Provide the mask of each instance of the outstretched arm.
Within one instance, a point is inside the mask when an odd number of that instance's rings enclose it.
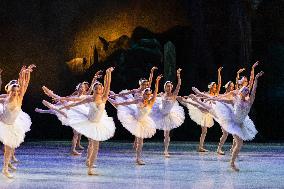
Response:
[[[181,84],[181,80],[180,73],[182,69],[179,68],[177,71],[177,76],[178,82],[174,92],[173,93],[173,94],[175,97],[176,98],[179,92]]]
[[[160,75],[159,75],[156,80],[155,87],[155,89],[153,95],[151,99],[150,105],[153,106],[155,102],[158,92],[160,79],[164,76]]]
[[[254,83],[254,72],[255,74],[254,70],[255,72],[255,68],[259,63],[259,61],[257,61],[257,62],[253,64],[251,71],[251,73],[249,82],[249,86],[250,92],[252,88]]]
[[[239,77],[240,73],[246,70],[244,69],[246,68],[242,68],[238,70],[236,78],[235,89],[239,89],[239,83],[238,85]]]
[[[158,68],[154,66],[155,67],[152,67],[149,78],[149,87],[151,88],[152,81],[153,79],[154,71],[158,69]]]
[[[196,94],[197,95],[200,97],[211,98],[212,96],[208,94],[201,92],[195,87],[192,87],[192,89]]]
[[[65,109],[69,109],[69,108],[84,104],[88,103],[92,101],[92,97],[88,97],[84,99],[79,102],[73,103],[66,106],[64,106],[58,109],[61,109],[59,110]]]
[[[217,91],[217,95],[219,95],[222,83],[221,75],[221,71],[223,68],[224,67],[220,67],[218,70],[218,82]]]
[[[112,102],[113,105],[116,106],[120,106],[118,105],[124,106],[134,104],[138,104],[140,102],[139,99],[138,99],[131,101],[127,101],[119,103]]]
[[[265,73],[263,71],[259,72],[256,76],[255,79],[251,93],[250,98],[250,104],[252,105],[255,99],[256,90],[259,77],[260,77]]]

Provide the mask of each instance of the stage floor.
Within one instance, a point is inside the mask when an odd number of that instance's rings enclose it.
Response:
[[[228,154],[229,145],[225,145],[225,149],[227,153],[225,156],[219,156],[215,153],[216,147],[216,143],[207,144],[207,147],[211,152],[199,154],[196,150],[197,143],[186,142],[172,142],[170,148],[171,154],[171,158],[165,159],[162,154],[163,146],[162,142],[158,143],[145,142],[143,155],[146,166],[136,166],[134,163],[134,153],[131,143],[111,142],[103,142],[100,148],[96,171],[101,175],[97,176],[88,176],[85,164],[86,150],[84,150],[82,156],[69,156],[70,142],[57,142],[25,142],[17,151],[17,157],[21,162],[17,165],[18,170],[14,175],[15,179],[8,179],[1,175],[0,178],[0,189],[14,189],[23,188],[27,189],[38,188],[63,189],[71,188],[78,189],[97,188],[95,189],[106,188],[116,189],[123,188],[137,188],[141,189],[148,188],[165,188],[169,189],[186,188],[195,188],[199,189],[206,188],[227,188],[241,189],[248,188],[284,188],[284,148],[283,144],[255,144],[247,142],[241,152],[237,164],[241,170],[237,173],[230,170],[228,161],[230,157]],[[1,163],[3,159],[3,152],[0,152]],[[83,143],[85,147],[87,143]]]

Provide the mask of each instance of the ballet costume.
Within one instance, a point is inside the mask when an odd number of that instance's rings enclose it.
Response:
[[[68,126],[72,127],[74,130],[88,138],[97,141],[104,141],[109,139],[114,136],[115,130],[115,125],[113,120],[112,117],[108,117],[107,113],[105,109],[105,103],[99,104],[98,106],[95,102],[91,102],[89,103],[76,106],[66,111],[67,117],[62,120],[62,124]]]
[[[234,99],[234,103],[233,107],[232,105],[220,102],[216,102],[216,104],[211,111],[213,111],[211,115],[215,115],[215,119],[221,126],[224,130],[233,135],[237,135],[240,138],[245,141],[249,141],[254,139],[255,135],[258,133],[253,122],[249,117],[248,114],[250,111],[251,106],[249,101],[244,101],[239,98]]]
[[[130,133],[136,137],[141,138],[151,138],[156,132],[156,125],[154,121],[150,115],[151,109],[152,108],[146,107],[142,107],[142,104],[132,104],[128,105],[122,106],[121,105],[117,107],[117,115],[124,128],[128,130]],[[131,95],[127,95],[127,97],[116,97],[115,102],[118,103],[128,101],[132,101],[136,98]],[[127,100],[124,99],[127,98]]]
[[[20,107],[16,107],[16,108],[12,110],[9,106],[9,104],[3,103],[5,104],[0,104],[0,140],[3,144],[8,146],[13,149],[18,148],[23,141],[24,143],[25,133],[29,131],[30,131],[30,127],[32,123],[30,118],[28,114],[22,111]]]
[[[204,127],[211,128],[214,124],[214,120],[212,116],[209,112],[203,112],[198,108],[194,106],[193,105],[188,103],[184,103],[185,105],[188,109],[188,113],[190,117],[194,122],[202,127]],[[192,99],[189,98],[185,100],[190,102],[195,103]],[[213,104],[209,102],[211,106],[213,106]]]
[[[166,131],[179,127],[183,123],[185,118],[184,109],[180,106],[176,100],[168,99],[163,95],[162,97],[157,97],[153,108],[151,114],[151,116],[155,122],[156,126],[156,129],[163,130],[168,130]]]

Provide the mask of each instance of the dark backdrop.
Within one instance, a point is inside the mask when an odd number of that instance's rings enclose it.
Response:
[[[105,67],[115,63],[105,61],[92,65],[85,73],[79,74],[70,71],[65,62],[73,58],[88,56],[91,45],[96,45],[99,35],[110,41],[125,35],[131,38],[155,37],[162,45],[168,41],[172,41],[176,47],[177,65],[183,69],[181,95],[190,94],[190,87],[195,86],[205,91],[209,81],[217,81],[217,68],[223,65],[223,84],[230,80],[234,80],[237,70],[242,67],[248,68],[245,75],[249,75],[250,66],[257,60],[262,61],[256,71],[265,70],[265,76],[260,80],[255,103],[250,114],[259,132],[255,141],[283,141],[283,105],[284,85],[282,81],[284,77],[284,48],[283,39],[284,29],[283,0],[258,0],[246,1],[224,0],[136,1],[125,0],[121,1],[108,0],[104,1],[84,0],[77,1],[73,0],[67,1],[56,0],[50,1],[37,0],[17,1],[1,0],[0,5],[0,67],[4,70],[2,78],[5,83],[16,78],[21,65],[35,63],[38,67],[32,75],[31,83],[24,100],[23,110],[30,114],[33,122],[32,129],[27,135],[28,139],[70,139],[72,135],[71,128],[61,126],[55,116],[37,114],[33,111],[35,107],[41,107],[41,100],[46,98],[41,91],[41,86],[46,85],[62,96],[72,93],[77,82],[84,80],[89,80],[98,68]],[[156,63],[136,57],[135,72],[131,71],[125,73],[125,78],[121,80],[115,78],[120,78],[119,66],[113,76],[112,90],[117,92],[124,88],[132,88],[137,87],[137,78],[142,77],[148,77],[147,71]],[[184,124],[172,132],[172,140],[199,140],[200,128],[187,117]],[[124,140],[133,138],[117,121],[115,109],[108,104],[107,110],[116,120],[117,130],[114,139]],[[211,141],[217,141],[221,135],[221,128],[216,124],[213,128],[209,129],[207,139]],[[154,139],[159,139],[163,137],[162,132],[158,132]],[[163,70],[163,65],[157,63],[159,68]]]

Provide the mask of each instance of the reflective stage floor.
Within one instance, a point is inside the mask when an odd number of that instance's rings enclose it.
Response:
[[[199,189],[206,188],[213,189],[224,188],[284,188],[284,148],[283,144],[257,144],[246,142],[240,154],[237,164],[240,168],[240,172],[233,172],[229,167],[229,143],[223,148],[227,151],[225,156],[219,156],[215,153],[216,149],[216,143],[208,143],[207,148],[212,152],[204,153],[200,153],[196,152],[197,143],[187,142],[173,142],[170,147],[171,157],[166,159],[162,156],[163,146],[162,142],[159,143],[145,142],[143,152],[143,158],[146,164],[145,166],[138,166],[134,164],[134,159],[135,155],[130,142],[103,142],[100,147],[96,171],[101,175],[97,176],[88,176],[85,164],[86,149],[81,156],[70,156],[70,142],[54,141],[52,142],[26,142],[16,151],[17,157],[20,161],[17,165],[18,170],[14,173],[15,179],[8,179],[1,175],[0,178],[0,189],[14,189],[23,188],[27,189],[38,188],[63,189],[67,188],[82,189],[96,188],[94,189],[107,188],[115,189],[124,188],[138,188],[136,189],[153,188],[157,189],[164,188],[168,189],[189,188],[195,188]],[[0,161],[3,161],[3,153],[0,151]],[[85,147],[88,145],[83,143]]]

